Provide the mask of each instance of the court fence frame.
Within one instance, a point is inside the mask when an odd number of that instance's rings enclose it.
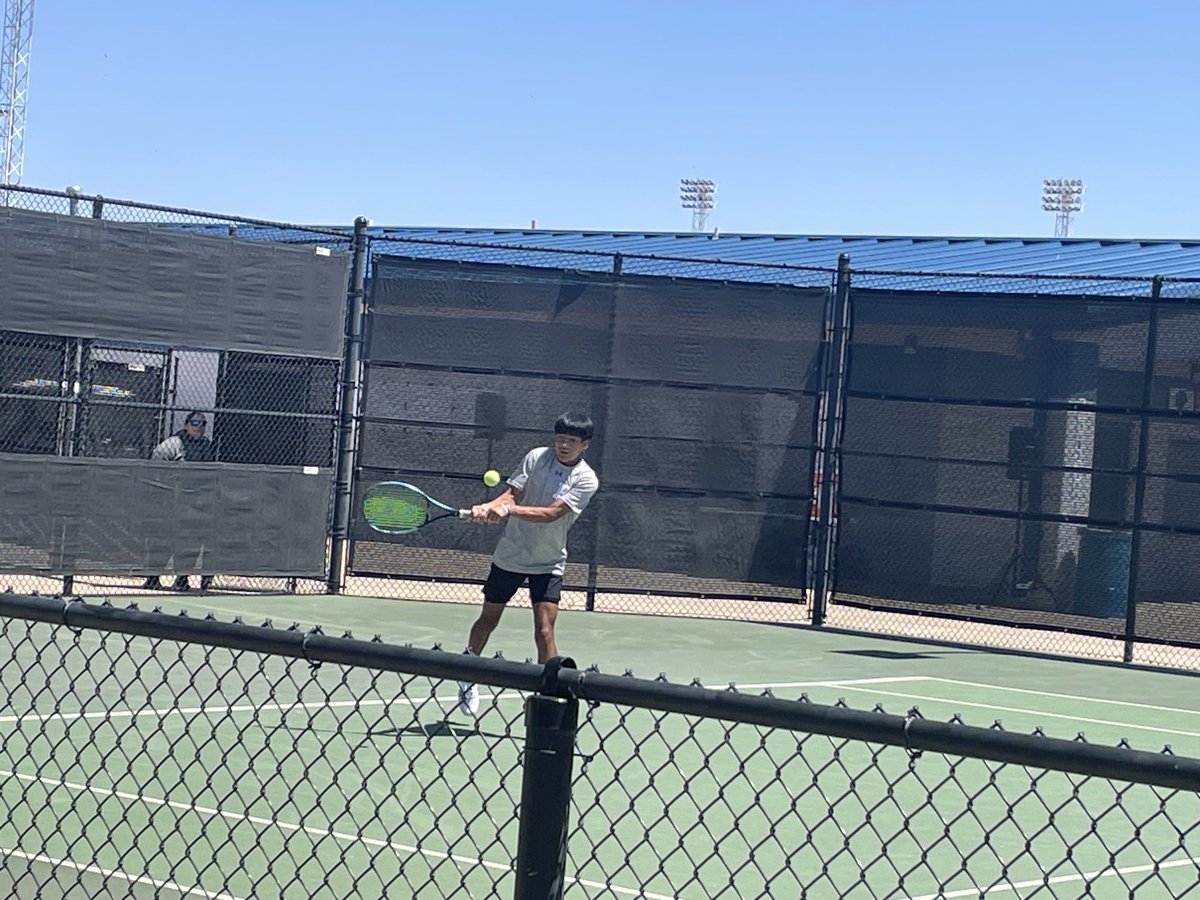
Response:
[[[1200,557],[1200,522],[1179,511],[1200,474],[1189,454],[1200,433],[1200,367],[1183,372],[1200,307],[1200,279],[1021,273],[922,272],[857,269],[845,254],[835,267],[802,266],[395,235],[359,219],[350,227],[316,228],[59,191],[4,185],[0,193],[13,208],[223,234],[235,239],[337,247],[354,256],[346,304],[344,347],[336,388],[335,472],[325,580],[287,578],[284,590],[355,592],[476,602],[475,580],[398,578],[352,564],[353,500],[364,424],[372,415],[363,402],[371,323],[370,276],[377,258],[451,261],[498,266],[820,288],[829,291],[820,352],[819,396],[813,425],[808,546],[795,549],[805,559],[806,583],[799,595],[732,595],[710,586],[677,596],[632,584],[601,599],[593,582],[572,585],[580,609],[749,619],[1001,646],[1200,669],[1200,599],[1179,584],[1151,585],[1148,572],[1161,572],[1173,560]],[[1014,314],[1003,326],[1026,321],[1035,338],[1045,309],[1081,309],[1122,318],[1142,365],[1125,364],[1123,385],[1139,383],[1112,403],[1093,397],[1007,394],[992,383],[971,392],[939,392],[919,383],[903,391],[860,379],[870,353],[904,353],[918,359],[948,320],[926,321],[941,304],[966,307],[972,298]],[[905,589],[892,592],[876,557],[856,557],[855,521],[874,516],[890,528],[932,535],[948,521],[982,529],[1015,522],[1017,547],[1004,572],[1003,603],[982,603],[978,586],[958,572],[961,586],[935,599],[921,596],[937,579],[915,577]],[[1008,432],[1031,443],[1033,456],[1013,464],[1020,442],[997,455],[956,456],[937,449],[863,448],[867,405],[885,417],[913,410],[986,414],[1024,423]],[[961,497],[928,497],[913,485],[905,494],[874,482],[867,490],[859,473],[869,464],[1003,472],[1025,492],[1037,482],[1042,504],[974,497],[964,478]],[[1112,602],[1104,611],[1072,609],[1060,591],[1039,594],[1036,586],[1049,578],[1046,546],[1065,539],[1077,555],[1090,537],[1094,552],[1125,554],[1097,587]],[[1126,458],[1106,461],[1056,457],[1046,448],[1047,432],[1103,419],[1126,428]],[[40,572],[11,572],[8,577],[18,589],[73,593],[80,573],[63,573],[57,583]],[[1067,501],[1068,488],[1085,480],[1116,484],[1105,510]],[[914,309],[916,325],[862,319],[885,304]],[[1183,498],[1165,513],[1147,507],[1172,491]],[[1028,351],[1046,365],[1062,342]],[[97,594],[126,591],[127,585],[88,582]],[[952,342],[936,349],[947,354],[979,350]],[[874,340],[871,329],[892,328],[891,336]],[[1101,546],[1099,532],[1112,532],[1118,539]],[[864,566],[877,568],[870,578],[856,575]],[[248,587],[278,588],[269,578]],[[956,564],[960,570],[974,561],[968,553]],[[1083,537],[1060,538],[1070,528]]]

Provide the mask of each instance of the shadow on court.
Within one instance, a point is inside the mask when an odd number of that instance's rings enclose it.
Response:
[[[884,660],[894,660],[899,661],[929,659],[959,654],[974,651],[958,650],[909,651],[898,651],[878,649],[834,649],[829,652],[836,654]]]
[[[474,726],[459,725],[443,720],[434,722],[389,729],[383,729],[366,732],[367,736],[374,738],[390,738],[399,740],[405,737],[438,738],[453,738],[457,739],[477,737],[499,740],[507,739],[518,740],[515,735],[486,731]]]

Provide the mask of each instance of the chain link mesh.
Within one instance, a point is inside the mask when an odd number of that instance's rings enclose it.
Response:
[[[229,898],[387,896],[466,898],[513,896],[524,743],[521,690],[488,688],[476,719],[455,715],[456,684],[406,672],[285,657],[257,647],[280,630],[269,621],[252,626],[99,607],[113,630],[1,618],[0,877],[13,896],[177,894]],[[645,701],[589,703],[576,735],[565,896],[933,898],[982,896],[992,891],[1053,897],[1195,896],[1200,889],[1200,837],[1195,791],[882,744],[847,736],[830,713],[826,735],[648,708],[659,684],[628,678],[627,696],[641,691]],[[157,637],[169,618],[182,623],[199,643]],[[989,737],[955,718],[957,730]],[[1089,747],[1079,737],[1081,773]],[[1048,739],[1038,730],[1027,753]],[[437,653],[450,668],[461,656]]]
[[[582,879],[592,884],[635,883],[650,897],[975,897],[1008,888],[1020,896],[1074,896],[1192,896],[1197,868],[1194,795],[1076,775],[782,730],[630,708],[593,708],[579,732],[581,762],[575,784],[571,857]]]
[[[371,235],[371,253],[383,255],[573,270],[607,272],[616,274],[687,278],[748,283],[764,283],[810,287],[828,287],[831,283],[833,271],[830,267],[795,265],[780,263],[756,263],[725,259],[589,250],[577,248],[558,248],[532,247],[508,241],[503,234],[490,242],[388,234],[386,230]]]
[[[276,222],[229,214],[213,213],[101,196],[12,185],[4,187],[3,205],[13,208],[66,216],[81,216],[110,221],[156,225],[237,237],[241,239],[298,244],[314,244],[345,249],[350,246],[351,229],[320,228]]]
[[[43,896],[48,892],[136,896],[139,885],[213,897],[322,897],[416,895],[455,897],[506,896],[520,750],[506,708],[519,713],[520,703],[497,702],[480,715],[478,730],[438,724],[454,700],[454,689],[434,680],[327,666],[240,651],[9,621],[3,627],[5,697],[2,879],[11,882],[11,896]]]
[[[1149,298],[1155,278],[1147,276],[1112,276],[1081,274],[1053,274],[1030,272],[933,272],[885,270],[855,267],[852,260],[851,274],[853,286],[860,290],[909,292],[932,294],[977,294],[1051,297],[1132,298]]]

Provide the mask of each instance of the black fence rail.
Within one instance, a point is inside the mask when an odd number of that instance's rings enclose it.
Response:
[[[1200,761],[1171,755],[922,719],[917,709],[901,715],[604,674],[557,658],[544,667],[301,630],[3,593],[1,599],[0,879],[14,896],[170,891],[225,898],[381,896],[547,898],[608,894],[651,897],[801,896],[932,897],[1044,891],[1057,897],[1187,895],[1200,877],[1200,835],[1195,827]],[[458,680],[485,686],[477,719],[453,713]]]

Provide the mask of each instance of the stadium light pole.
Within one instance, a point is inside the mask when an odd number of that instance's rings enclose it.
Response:
[[[1084,191],[1084,182],[1079,179],[1045,179],[1043,183],[1042,198],[1042,210],[1055,213],[1055,237],[1068,237],[1072,215],[1082,210],[1082,198]]]
[[[706,232],[709,211],[715,206],[716,183],[709,179],[685,179],[680,180],[680,192],[681,204],[683,208],[692,210],[692,232]]]

